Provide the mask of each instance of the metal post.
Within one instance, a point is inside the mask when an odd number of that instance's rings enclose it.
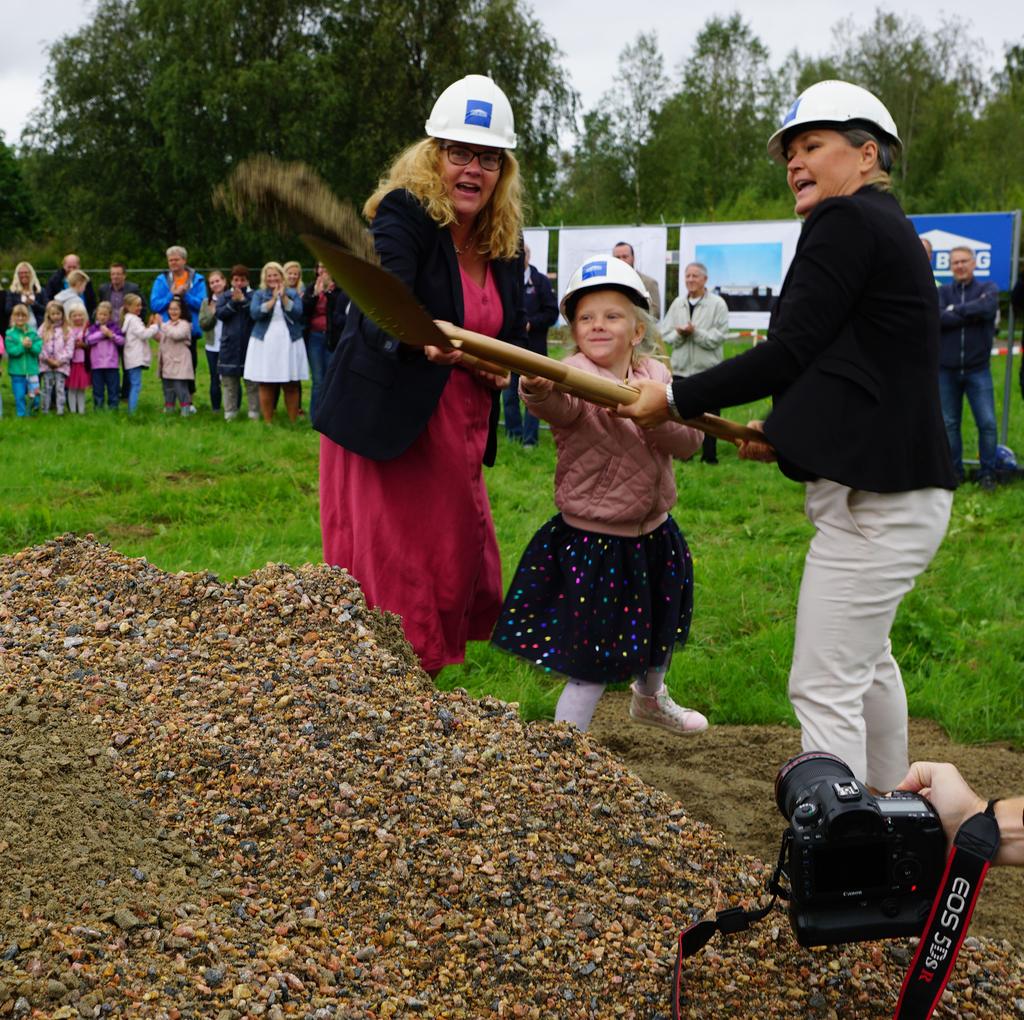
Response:
[[[1011,299],[1008,312],[1008,345],[1006,361],[1000,443],[1007,445],[1010,412],[1013,390],[1013,350],[1015,331],[1015,321],[1013,304]],[[1011,293],[1019,274],[1019,254],[1021,239],[1021,210],[1017,210],[1014,215],[1014,221],[1010,279],[1009,284]],[[1022,349],[1022,358],[1024,358],[1024,349]]]

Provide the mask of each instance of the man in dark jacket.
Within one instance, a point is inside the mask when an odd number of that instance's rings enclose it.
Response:
[[[126,280],[126,268],[123,262],[113,262],[109,268],[109,282],[99,285],[99,300],[109,302],[112,310],[111,319],[116,323],[120,323],[124,297],[128,294],[137,294],[144,301],[140,316],[145,321],[145,301],[137,284]],[[123,349],[119,349],[119,356],[121,363],[121,399],[127,401],[129,389],[129,378],[123,367]]]
[[[954,281],[939,288],[940,324],[940,392],[943,417],[955,471],[962,482],[964,476],[961,429],[963,399],[966,394],[978,430],[980,466],[977,477],[981,488],[992,490],[996,483],[995,470],[997,435],[993,385],[990,364],[998,305],[998,287],[994,282],[977,280],[974,275],[976,262],[974,253],[970,248],[959,246],[951,249],[949,261]]]
[[[63,257],[61,268],[55,271],[48,280],[43,290],[44,298],[44,304],[55,298],[57,294],[66,289],[67,283],[66,278],[72,271],[82,269],[78,254],[70,253]],[[82,295],[90,321],[94,314],[97,303],[96,295],[90,280]]]
[[[536,353],[547,355],[547,332],[558,318],[558,308],[551,284],[547,276],[530,264],[530,249],[525,247],[526,272],[524,282],[524,305],[526,317],[526,347]],[[521,411],[518,391],[519,375],[512,373],[509,387],[503,391],[504,420],[508,439],[519,442],[526,448],[535,448],[538,442],[539,426],[538,420],[527,411]]]

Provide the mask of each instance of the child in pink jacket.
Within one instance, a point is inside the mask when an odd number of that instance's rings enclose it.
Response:
[[[47,413],[53,406],[58,416],[64,414],[66,381],[70,374],[72,358],[75,350],[75,345],[65,318],[65,307],[59,302],[52,300],[47,304],[43,324],[39,331],[43,342],[39,360],[42,402],[42,413]]]
[[[573,395],[558,392],[548,379],[523,377],[519,391],[531,414],[550,423],[558,451],[554,499],[561,512],[544,525],[529,543],[509,589],[492,641],[499,647],[568,677],[556,708],[555,721],[569,721],[586,731],[606,683],[634,680],[630,716],[636,722],[689,734],[708,727],[703,714],[675,704],[664,683],[674,646],[686,643],[694,604],[692,560],[685,540],[669,512],[677,497],[671,457],[688,458],[702,445],[703,433],[672,422],[647,431]],[[633,269],[621,260],[601,256],[583,264],[572,277],[561,305],[579,351],[565,363],[617,382],[646,378],[670,382],[668,368],[639,352],[646,335],[654,330],[646,287]]]

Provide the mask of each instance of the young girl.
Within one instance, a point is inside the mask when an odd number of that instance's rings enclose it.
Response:
[[[556,707],[555,721],[569,721],[586,731],[606,683],[634,680],[630,715],[635,721],[681,734],[706,729],[706,717],[674,703],[664,683],[674,645],[686,642],[692,613],[692,562],[686,541],[668,512],[677,499],[671,457],[688,458],[701,446],[701,432],[672,422],[648,432],[572,395],[557,392],[550,381],[527,376],[520,381],[520,394],[532,414],[551,423],[558,454],[554,497],[560,512],[538,531],[523,554],[492,639],[501,648],[569,677]],[[655,338],[647,291],[635,270],[617,258],[597,257],[583,264],[571,278],[561,306],[579,350],[565,363],[617,382],[649,378],[668,383],[671,375],[664,366],[640,353],[641,341]]]
[[[66,325],[64,307],[60,302],[50,301],[46,306],[44,322],[40,331],[42,342],[40,358],[40,369],[43,413],[47,413],[53,404],[58,416],[64,414],[66,380],[69,374],[75,346]]]
[[[18,417],[28,416],[34,397],[38,395],[39,354],[42,348],[42,340],[30,322],[30,309],[27,304],[19,303],[11,311],[9,327],[5,335],[5,347],[9,362],[8,368]],[[35,380],[34,393],[32,380]]]
[[[123,360],[129,386],[127,401],[129,414],[134,413],[137,407],[141,390],[142,372],[150,366],[152,353],[150,340],[159,333],[159,325],[154,322],[147,328],[141,320],[142,300],[140,294],[128,293],[123,299],[121,329],[124,337]]]
[[[167,307],[168,320],[159,323],[160,339],[158,357],[159,374],[162,381],[164,396],[164,414],[173,413],[177,399],[182,417],[196,413],[192,403],[188,383],[195,378],[191,358],[191,321],[185,314],[184,306],[180,298],[174,296]]]
[[[68,323],[68,335],[74,347],[67,386],[68,406],[70,413],[84,414],[86,407],[86,392],[91,386],[91,375],[89,369],[89,354],[86,336],[89,326],[88,316],[84,303],[76,302],[65,306]]]
[[[112,321],[112,306],[108,300],[97,304],[94,323],[86,332],[86,341],[89,346],[93,389],[94,409],[103,409],[105,398],[107,407],[116,410],[119,405],[119,348],[123,347],[125,341],[119,326]]]

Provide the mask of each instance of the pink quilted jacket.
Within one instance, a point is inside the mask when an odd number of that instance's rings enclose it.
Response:
[[[690,457],[702,445],[703,432],[673,422],[645,432],[632,421],[615,418],[600,408],[577,397],[555,391],[541,400],[525,391],[521,382],[519,392],[531,413],[551,424],[558,452],[555,480],[555,501],[566,522],[581,529],[619,535],[644,535],[664,522],[677,497],[671,457]],[[667,382],[672,378],[667,368],[655,360],[645,359],[628,377]],[[579,352],[566,360],[566,364],[613,380],[614,375]]]

